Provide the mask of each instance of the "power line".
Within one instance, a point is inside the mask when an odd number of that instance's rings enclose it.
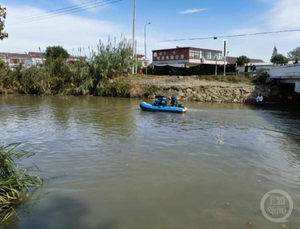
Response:
[[[97,3],[96,5],[92,4],[94,6],[90,6],[85,8],[70,10],[69,10],[59,13],[51,15],[49,15],[46,13],[45,12],[45,16],[37,17],[39,18],[30,19],[18,22],[10,23],[12,24],[7,23],[7,25],[11,25],[9,26],[20,24],[31,22],[33,22],[47,19],[61,16],[71,14],[88,10],[107,5],[110,5],[119,2],[123,1],[121,0],[116,0],[111,2],[107,2],[107,0]],[[111,0],[108,0],[109,1]],[[105,2],[107,3],[104,3]]]
[[[239,37],[254,36],[261,35],[274,34],[283,33],[296,32],[300,32],[300,29],[290,29],[292,30],[288,30],[270,31],[266,32],[250,33],[241,34],[231,35],[214,36],[210,37],[195,38],[191,38],[178,39],[170,40],[165,40],[162,42],[168,42],[181,41],[185,41],[202,40],[214,39],[225,38],[232,38]]]
[[[62,11],[71,10],[77,8],[81,8],[87,6],[88,6],[92,3],[98,2],[101,0],[93,0],[79,4],[58,9],[49,11],[45,13],[43,13],[27,16],[16,18],[8,20],[10,22],[12,22],[26,19],[30,19],[46,15],[47,14],[51,15],[52,14],[58,13]],[[102,0],[102,2],[109,1],[111,0],[106,0],[104,1]]]
[[[107,2],[111,0],[103,0],[105,1],[98,2],[91,4],[88,5],[84,8],[77,7],[73,9],[65,10],[61,12],[57,13],[50,13],[41,14],[41,16],[29,19],[22,20],[18,22],[7,23],[7,25],[13,25],[26,23],[31,22],[38,21],[51,18],[75,13],[88,10],[107,5],[112,4],[123,0],[112,1],[114,2]]]

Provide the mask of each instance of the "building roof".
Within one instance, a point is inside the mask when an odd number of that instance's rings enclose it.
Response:
[[[227,57],[227,59],[226,59],[228,63],[233,64],[235,64],[237,61],[237,57]],[[264,61],[260,59],[250,59],[250,62],[248,63],[264,63]]]
[[[32,58],[42,58],[44,55],[44,53],[38,52],[29,52],[29,56]]]
[[[137,58],[140,59],[144,58],[145,56],[141,54],[137,54]]]
[[[12,53],[0,53],[0,55],[5,56],[9,58],[13,58],[26,59],[28,58],[28,55],[26,54]]]
[[[153,52],[168,51],[183,49],[192,49],[202,51],[213,52],[217,52],[222,53],[222,51],[220,50],[207,49],[203,48],[191,47],[177,47],[175,48],[164,49],[156,50],[151,51]]]

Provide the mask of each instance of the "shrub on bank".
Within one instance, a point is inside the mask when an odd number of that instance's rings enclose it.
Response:
[[[111,82],[101,83],[97,86],[97,90],[96,95],[102,96],[117,97],[130,97],[131,86],[129,83],[121,81],[117,81],[115,82]]]

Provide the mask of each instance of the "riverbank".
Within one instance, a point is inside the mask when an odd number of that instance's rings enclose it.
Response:
[[[193,77],[173,76],[158,76],[150,75],[148,76],[130,76],[118,77],[111,79],[100,81],[96,83],[92,80],[87,83],[73,84],[74,83],[64,84],[60,87],[56,86],[48,86],[52,83],[47,83],[40,79],[31,84],[24,79],[7,85],[9,86],[0,88],[0,94],[11,94],[18,93],[23,94],[46,95],[87,95],[132,98],[153,98],[157,95],[175,96],[178,100],[185,101],[215,102],[232,103],[254,103],[257,96],[260,93],[270,101],[275,101],[280,90],[276,87],[261,83],[265,81],[260,77],[232,76],[197,76]]]
[[[127,94],[132,98],[152,98],[156,95],[165,95],[169,97],[174,96],[179,100],[184,101],[214,102],[233,103],[254,103],[257,96],[260,93],[266,98],[270,100],[275,100],[279,92],[278,88],[276,87],[261,83],[255,84],[251,78],[242,76],[202,76],[198,77],[164,76],[143,76],[139,77],[134,77],[119,79],[111,82],[115,84],[126,84],[130,90]]]

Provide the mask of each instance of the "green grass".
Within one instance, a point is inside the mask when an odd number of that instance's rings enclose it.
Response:
[[[21,144],[13,144],[11,145],[5,145],[0,147],[0,223],[2,223],[9,219],[15,213],[14,208],[18,203],[23,191],[29,190],[31,188],[36,188],[42,186],[42,181],[39,177],[35,176],[29,175],[27,170],[20,167],[15,163],[25,157],[32,156],[28,152],[22,151],[16,151],[16,148]]]

